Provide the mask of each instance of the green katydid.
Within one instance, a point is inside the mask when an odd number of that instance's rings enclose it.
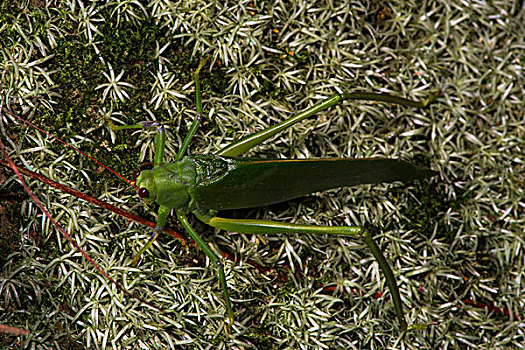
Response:
[[[436,175],[434,171],[394,159],[303,159],[299,160],[238,158],[237,156],[291,126],[345,100],[366,100],[379,101],[413,107],[425,108],[434,100],[434,95],[423,103],[385,94],[371,93],[352,93],[336,94],[297,115],[266,129],[234,142],[214,154],[185,156],[189,144],[199,125],[202,112],[202,100],[200,88],[199,73],[204,63],[202,61],[194,75],[196,94],[197,117],[191,126],[173,163],[164,163],[165,132],[162,125],[156,122],[146,122],[141,124],[117,127],[110,122],[113,130],[146,127],[158,127],[153,168],[149,170],[136,171],[134,175],[134,186],[139,196],[147,203],[157,203],[159,207],[156,227],[150,239],[134,258],[135,265],[141,256],[155,241],[164,227],[170,212],[174,211],[179,221],[191,237],[217,267],[228,314],[232,323],[233,313],[224,271],[221,260],[191,226],[187,218],[187,212],[193,213],[198,219],[214,228],[248,234],[273,234],[278,233],[301,234],[314,233],[362,237],[372,252],[385,276],[391,294],[401,330],[405,331],[407,327],[397,284],[391,268],[368,231],[361,226],[348,226],[330,227],[285,223],[266,220],[236,219],[223,218],[217,215],[219,210],[257,207],[282,202],[314,192],[346,186],[387,182],[420,180]]]

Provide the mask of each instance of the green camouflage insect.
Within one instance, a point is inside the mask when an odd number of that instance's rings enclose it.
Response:
[[[345,186],[386,182],[421,180],[436,175],[434,171],[394,159],[304,159],[298,160],[241,158],[237,156],[300,121],[345,100],[371,100],[422,108],[433,102],[433,96],[423,103],[385,94],[367,93],[348,93],[335,95],[299,114],[269,128],[236,141],[214,154],[184,156],[189,144],[199,125],[202,106],[199,77],[203,62],[194,74],[196,88],[197,116],[183,142],[174,162],[163,164],[165,137],[162,125],[156,123],[146,123],[130,126],[111,126],[115,129],[158,126],[153,169],[134,172],[134,185],[140,197],[147,203],[155,202],[159,205],[157,225],[151,238],[133,260],[136,265],[142,253],[150,247],[164,227],[169,214],[173,211],[187,232],[219,270],[219,276],[231,325],[233,313],[221,259],[202,239],[188,222],[187,213],[191,212],[200,220],[214,228],[248,234],[274,234],[279,233],[302,234],[326,234],[362,237],[372,252],[385,276],[402,330],[407,329],[398,288],[390,266],[368,231],[361,226],[348,226],[330,227],[285,223],[266,220],[231,219],[218,216],[219,210],[257,207],[282,202],[314,192]]]

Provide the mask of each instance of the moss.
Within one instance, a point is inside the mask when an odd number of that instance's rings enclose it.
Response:
[[[209,242],[235,254],[236,261],[225,265],[237,315],[235,328],[226,336],[221,294],[215,270],[199,252],[163,236],[137,269],[130,266],[130,259],[151,233],[61,193],[29,183],[51,212],[68,227],[99,264],[131,290],[175,311],[161,315],[107,287],[85,262],[52,228],[42,230],[40,214],[22,195],[23,216],[15,218],[19,199],[4,211],[8,215],[3,250],[14,249],[12,263],[4,262],[2,276],[23,298],[23,306],[5,303],[2,324],[29,328],[35,337],[2,342],[2,347],[70,347],[116,342],[116,347],[212,347],[305,348],[386,347],[455,348],[460,343],[467,347],[520,347],[523,338],[511,320],[471,305],[463,299],[501,306],[523,304],[523,288],[514,282],[522,280],[523,180],[520,157],[523,152],[521,44],[523,40],[522,8],[509,1],[452,4],[444,1],[389,3],[370,2],[334,3],[209,3],[152,1],[140,2],[76,2],[36,1],[4,1],[0,5],[0,24],[2,108],[12,108],[38,125],[68,140],[91,139],[80,147],[125,175],[132,172],[140,156],[149,161],[152,137],[146,133],[118,132],[114,143],[101,114],[107,113],[129,125],[148,118],[147,110],[153,111],[151,86],[159,72],[170,71],[178,81],[170,92],[186,95],[172,99],[177,108],[157,108],[155,118],[164,121],[174,118],[181,137],[195,111],[191,76],[202,54],[211,59],[201,75],[206,118],[192,145],[194,152],[210,151],[304,109],[339,90],[382,91],[424,99],[432,89],[442,89],[438,102],[425,111],[367,103],[348,103],[332,108],[251,152],[270,157],[397,157],[428,165],[440,172],[439,179],[405,185],[357,187],[313,196],[251,212],[229,213],[233,217],[252,216],[299,222],[374,224],[382,228],[378,240],[392,264],[412,319],[431,324],[423,331],[409,333],[410,342],[398,338],[389,298],[366,298],[386,291],[369,251],[357,241],[325,236],[247,236],[198,228]],[[130,209],[136,203],[117,180],[75,153],[42,136],[44,145],[35,131],[17,126],[3,113],[1,136],[16,162],[43,172],[53,172],[61,181]],[[124,70],[123,81],[134,85],[125,101],[113,100],[94,88],[107,82],[110,63],[117,75]],[[365,296],[348,293],[328,296],[317,293],[314,278],[324,285],[336,283],[362,291]],[[308,263],[308,276],[290,275],[288,284],[277,281],[278,274],[286,274],[290,260]],[[0,195],[19,196],[13,182],[3,182]],[[248,265],[250,258],[274,268],[268,275]],[[90,20],[102,34],[87,40],[85,20]],[[171,41],[162,56],[171,62],[160,62],[154,51]],[[11,300],[4,287],[0,300]],[[142,211],[153,216],[154,207]]]

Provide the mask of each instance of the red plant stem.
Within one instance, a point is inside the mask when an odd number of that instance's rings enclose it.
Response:
[[[32,178],[40,181],[59,190],[96,205],[105,209],[109,210],[130,220],[149,227],[154,228],[156,227],[156,223],[150,221],[121,209],[99,199],[90,196],[81,192],[68,187],[54,181],[42,175],[21,167],[16,167],[20,172]],[[168,234],[179,240],[184,244],[185,244],[190,240],[170,228],[166,228],[162,231]],[[8,163],[0,159],[0,163],[7,168],[12,168]]]
[[[24,174],[69,194],[111,211],[117,214],[143,225],[155,228],[156,223],[150,221],[121,209],[110,204],[58,183],[40,174],[31,171],[22,167],[17,167],[18,171]],[[468,305],[478,308],[485,308],[500,315],[505,315],[511,317],[510,311],[504,307],[504,309],[481,302],[477,302],[467,299],[463,299],[462,302]],[[186,245],[190,240],[172,229],[164,228],[164,232],[179,240]],[[262,272],[269,273],[272,269],[261,265],[251,259],[247,262]],[[229,260],[234,261],[235,259],[234,255],[230,253],[221,251],[221,255]],[[284,282],[288,281],[287,276],[281,272],[276,277],[279,281]],[[323,292],[330,293],[336,291],[336,287],[331,286],[323,287]],[[0,164],[7,168],[12,168],[8,163],[0,159]],[[516,322],[524,318],[515,314],[511,316]],[[377,292],[372,296],[378,300],[384,293]],[[352,288],[352,292],[361,295],[361,291]]]
[[[43,175],[34,172],[22,167],[16,167],[20,172],[34,179],[42,182],[59,190],[111,211],[130,220],[155,229],[156,223],[150,221],[119,208],[99,199],[90,196],[84,193],[63,185],[52,180]],[[195,243],[186,237],[175,231],[167,227],[165,227],[162,232],[166,233],[182,242],[182,244],[186,244],[190,242],[195,245]],[[263,272],[267,273],[271,271],[272,269],[259,264],[253,260],[249,260],[248,263]],[[235,259],[234,255],[230,253],[221,251],[221,255],[233,262]],[[281,281],[285,282],[287,279],[284,274],[280,274],[276,277]],[[0,159],[0,164],[9,169],[11,169],[10,165],[6,162]]]
[[[15,172],[24,188],[36,204],[54,225],[64,236],[93,266],[101,274],[109,281],[112,283],[120,290],[129,297],[133,298],[163,313],[165,312],[163,309],[145,300],[144,299],[129,292],[122,286],[105,272],[71,237],[61,226],[58,222],[56,222],[48,211],[44,207],[38,198],[34,195],[25,181],[17,167],[9,156],[5,148],[3,143],[0,138],[0,148],[10,168]]]
[[[132,184],[132,182],[121,175],[96,159],[85,153],[79,149],[62,140],[54,135],[44,130],[36,125],[25,119],[24,119],[5,108],[1,108],[3,111],[16,118],[51,137],[61,143],[67,147],[72,149],[76,151],[113,173],[121,179],[127,183]]]
[[[493,305],[482,303],[484,302],[474,302],[473,300],[467,299],[462,299],[462,302],[467,305],[474,306],[472,307],[487,309],[487,310],[498,314],[507,316],[515,321],[520,321],[524,319],[523,317],[516,314],[511,315],[510,309],[497,307]],[[457,306],[461,307],[461,304]]]
[[[3,325],[0,324],[0,333],[8,334],[16,336],[27,336],[29,333],[29,331],[25,329]]]

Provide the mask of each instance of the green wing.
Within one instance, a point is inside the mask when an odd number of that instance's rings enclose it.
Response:
[[[437,174],[432,170],[415,166],[408,162],[391,159],[314,159],[294,160],[272,159],[235,158],[205,155],[190,157],[196,162],[198,177],[196,183],[189,191],[192,198],[198,202],[202,208],[218,210],[248,208],[268,205],[285,201],[306,195],[313,192],[322,191],[338,187],[398,181],[408,181],[424,179]]]

